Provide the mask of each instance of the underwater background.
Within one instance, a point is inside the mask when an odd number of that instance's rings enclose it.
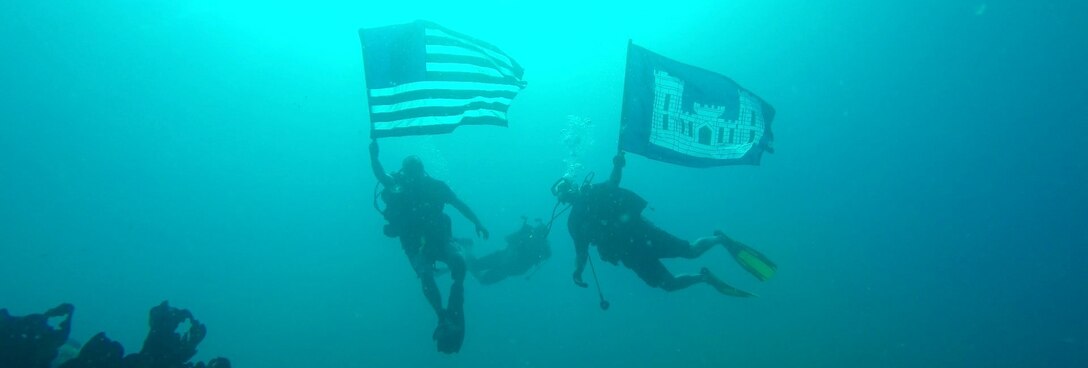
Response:
[[[209,1],[127,1],[1,2],[0,15],[0,305],[15,314],[39,313],[64,301],[77,305],[72,336],[83,341],[101,330],[135,351],[147,331],[146,310],[164,300],[192,311],[210,330],[196,359],[226,356],[238,367],[922,367],[1088,367],[1088,149],[1087,2],[1077,1],[707,1],[629,2],[550,1],[312,2]],[[593,290],[576,288],[570,280],[574,254],[563,217],[550,236],[554,257],[529,279],[513,278],[489,287],[466,281],[466,344],[457,356],[438,354],[430,337],[436,320],[397,241],[381,235],[383,220],[373,207],[363,69],[357,29],[405,22],[424,18],[495,44],[525,66],[528,84],[511,107],[509,128],[470,125],[448,135],[382,139],[382,160],[390,170],[407,154],[420,154],[430,174],[445,181],[479,214],[494,236],[477,249],[498,249],[524,216],[548,217],[554,203],[547,187],[562,174],[606,176],[616,144],[627,39],[671,58],[727,75],[777,107],[775,154],[764,157],[762,165],[692,169],[629,155],[623,184],[651,202],[646,217],[682,238],[695,238],[719,229],[767,254],[780,265],[776,278],[760,284],[718,249],[697,260],[667,261],[674,273],[695,272],[703,265],[760,298],[727,299],[706,286],[670,293],[648,287],[628,270],[597,261],[601,285],[613,308],[602,313]],[[471,224],[453,213],[455,235],[470,236]]]

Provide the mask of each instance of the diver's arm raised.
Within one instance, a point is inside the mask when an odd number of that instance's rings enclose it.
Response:
[[[622,178],[622,171],[626,163],[623,151],[619,151],[613,159],[613,168],[609,180],[610,184],[618,186]]]
[[[372,139],[369,148],[371,164],[373,173],[378,181],[385,186],[389,186],[393,185],[393,179],[390,175],[386,173],[379,159],[379,150],[377,142],[377,139]]]

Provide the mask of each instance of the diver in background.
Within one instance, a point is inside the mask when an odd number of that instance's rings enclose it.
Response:
[[[522,275],[549,258],[551,253],[547,237],[549,231],[548,226],[538,219],[534,225],[530,225],[525,217],[522,217],[523,224],[517,231],[506,236],[505,240],[507,244],[505,248],[478,258],[472,253],[471,239],[457,239],[467,251],[466,258],[468,269],[481,284],[488,285],[496,283],[509,277]]]
[[[576,266],[573,276],[574,283],[583,288],[589,286],[581,279],[588,257],[588,245],[596,245],[601,259],[614,264],[620,263],[632,270],[648,285],[668,291],[680,290],[699,283],[707,283],[724,295],[743,297],[754,295],[726,284],[704,267],[699,274],[674,276],[659,260],[665,258],[697,258],[716,245],[723,245],[745,269],[762,281],[771,277],[776,269],[776,265],[757,251],[729,238],[722,232],[716,231],[713,237],[707,237],[691,242],[679,238],[657,227],[641,215],[648,203],[634,192],[618,187],[626,161],[622,151],[613,158],[614,167],[608,181],[595,184],[585,183],[579,188],[568,178],[560,179],[551,190],[560,202],[572,205],[567,225],[576,249]]]
[[[439,319],[433,338],[437,341],[439,351],[446,353],[458,352],[463,341],[464,331],[463,301],[464,297],[465,260],[462,255],[452,244],[451,220],[443,211],[445,204],[451,205],[475,225],[477,235],[487,240],[489,232],[470,208],[455,195],[446,183],[431,177],[425,172],[422,161],[416,156],[409,156],[404,159],[400,171],[387,175],[378,158],[379,149],[376,138],[370,144],[371,163],[374,175],[384,188],[380,196],[387,205],[383,214],[388,223],[384,229],[385,235],[399,238],[403,249],[421,282],[424,294]],[[444,309],[434,273],[436,261],[447,263],[453,279],[447,305]]]

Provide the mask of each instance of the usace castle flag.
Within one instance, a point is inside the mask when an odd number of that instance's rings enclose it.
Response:
[[[763,151],[773,152],[771,126],[775,113],[774,108],[760,98],[725,76],[666,58],[634,44],[629,44],[620,139],[621,149],[657,160],[692,167],[705,167],[742,164],[758,165]]]
[[[372,136],[376,137],[447,133],[462,125],[507,125],[507,111],[514,98],[526,84],[522,79],[523,69],[516,61],[495,46],[430,22],[418,21],[412,23],[360,30],[366,77]]]

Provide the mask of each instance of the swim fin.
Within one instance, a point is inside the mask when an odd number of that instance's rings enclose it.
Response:
[[[463,323],[458,323],[452,320],[448,320],[440,323],[434,332],[433,337],[436,342],[437,350],[443,353],[450,354],[457,353],[460,349],[464,340],[464,332]]]
[[[448,354],[453,354],[459,352],[463,344],[465,335],[464,320],[464,315],[462,307],[462,301],[452,299],[461,297],[460,294],[453,294],[451,291],[451,301],[452,307],[445,312],[434,332],[432,337],[436,342],[437,351]]]
[[[706,268],[705,267],[699,272],[706,278],[706,282],[716,289],[720,293],[727,296],[740,297],[756,297],[757,295],[750,293],[732,286],[724,282]]]
[[[738,264],[739,264],[747,271],[761,281],[765,281],[773,277],[776,272],[777,268],[776,264],[763,254],[744,244],[728,238],[721,231],[716,231],[715,235],[726,238],[723,243]]]

